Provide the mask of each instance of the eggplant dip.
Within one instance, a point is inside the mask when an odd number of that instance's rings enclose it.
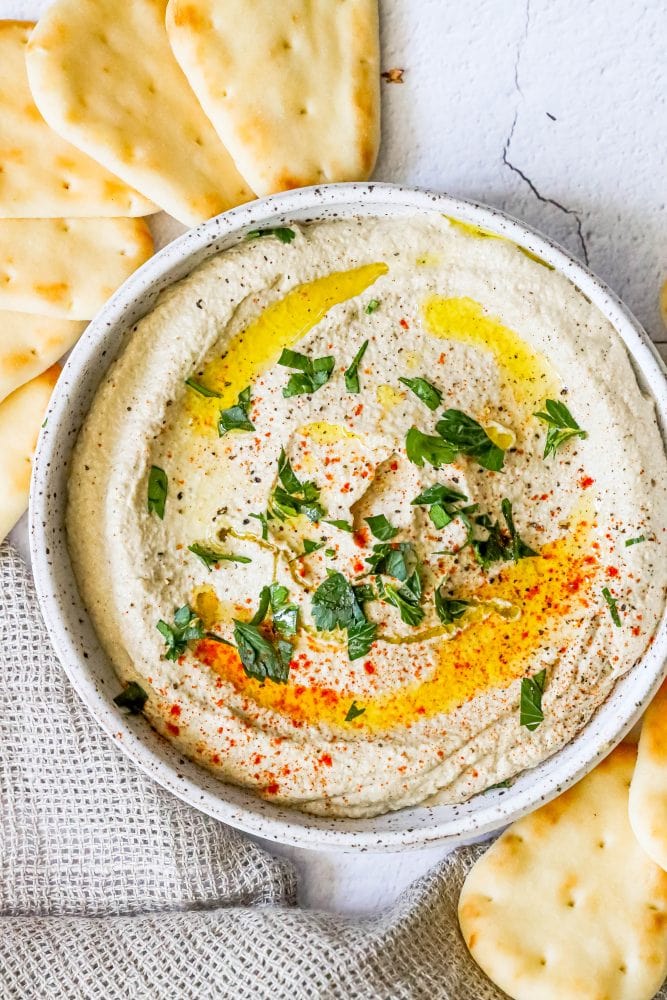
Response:
[[[117,703],[145,715],[161,734],[219,777],[306,812],[341,817],[371,816],[421,802],[460,802],[542,761],[573,738],[650,644],[664,607],[667,463],[651,399],[641,392],[622,341],[608,321],[565,277],[514,244],[452,219],[429,215],[394,219],[363,218],[257,230],[162,294],[152,312],[136,325],[96,396],[75,448],[69,481],[68,542],[79,586],[100,638],[124,685]]]

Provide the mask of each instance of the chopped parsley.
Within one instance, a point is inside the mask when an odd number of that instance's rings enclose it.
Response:
[[[455,624],[458,619],[462,617],[470,605],[469,601],[457,599],[446,598],[442,596],[441,587],[438,587],[435,591],[435,608],[439,618],[443,624]]]
[[[520,725],[524,726],[530,731],[536,730],[544,718],[542,707],[542,697],[544,692],[546,680],[546,670],[543,669],[531,677],[523,677],[521,683],[520,720]]]
[[[253,431],[255,428],[248,416],[251,398],[251,389],[248,385],[239,395],[236,404],[230,408],[220,411],[218,418],[218,433],[220,437],[232,430],[238,430]]]
[[[278,359],[278,364],[290,368],[294,368],[298,371],[290,375],[287,385],[283,390],[283,397],[288,398],[298,395],[314,393],[329,380],[335,366],[335,359],[331,356],[312,359],[301,353],[285,348]]]
[[[459,409],[447,409],[436,425],[436,431],[455,453],[460,453],[475,459],[482,467],[492,471],[501,471],[504,463],[504,450],[494,443],[481,425],[471,417]]]
[[[410,542],[402,542],[400,543],[385,543],[374,545],[372,554],[365,560],[374,574],[391,576],[403,582],[407,581],[416,570],[418,561],[414,545]]]
[[[442,401],[442,392],[431,383],[420,377],[411,379],[406,377],[400,377],[399,381],[406,386],[432,411],[436,410],[440,405]]]
[[[374,537],[382,541],[388,541],[392,539],[398,534],[400,529],[392,526],[384,514],[372,516],[365,519]]]
[[[416,570],[403,587],[397,587],[392,584],[387,584],[380,580],[378,582],[379,595],[382,600],[398,609],[402,621],[413,627],[419,625],[425,617],[425,611],[420,607],[421,585]]]
[[[477,562],[485,569],[495,562],[500,561],[511,561],[518,562],[521,558],[533,557],[539,555],[521,539],[514,524],[511,502],[506,497],[501,504],[501,509],[507,528],[503,531],[497,521],[492,523],[486,515],[477,519],[489,533],[485,539],[472,539],[471,544]]]
[[[460,507],[459,503],[467,501],[468,497],[459,491],[443,484],[434,484],[420,493],[410,504],[428,506],[430,520],[439,531],[458,517],[466,526],[471,541],[472,531],[469,515],[478,509],[476,504]]]
[[[361,707],[357,705],[356,701],[353,701],[349,708],[344,721],[348,722],[352,721],[362,715],[366,711],[365,707]]]
[[[196,543],[191,544],[187,549],[200,559],[209,571],[216,565],[223,561],[229,561],[248,564],[252,561],[249,557],[227,553]]]
[[[261,538],[266,541],[268,538],[268,524],[267,517],[265,513],[250,513],[249,517],[258,520],[261,526]]]
[[[191,377],[185,380],[185,385],[192,389],[203,397],[210,398],[220,398],[222,394],[218,391],[205,386],[193,377]]]
[[[152,464],[149,474],[147,494],[147,505],[149,513],[155,513],[160,519],[164,519],[165,508],[168,491],[168,479],[164,470]]]
[[[251,230],[246,235],[246,239],[250,240],[259,238],[272,236],[277,238],[281,242],[285,244],[291,243],[294,239],[296,234],[294,230],[288,227],[271,227],[271,228]]]
[[[367,304],[365,308],[365,312],[370,315],[378,310],[380,306],[380,300],[373,298]]]
[[[255,625],[234,619],[234,636],[245,675],[262,682],[268,679],[276,683],[286,683],[288,679],[290,662],[292,654],[292,644],[282,639],[273,642]]]
[[[377,625],[368,621],[360,621],[348,626],[347,630],[348,642],[348,656],[350,661],[354,661],[367,655],[376,637],[377,631]]]
[[[545,410],[534,414],[538,419],[547,424],[548,428],[543,456],[545,460],[550,454],[555,455],[559,447],[571,438],[577,436],[583,439],[587,438],[587,432],[580,427],[567,407],[563,402],[547,398],[545,402]]]
[[[353,587],[340,572],[331,572],[325,581],[317,588],[312,600],[312,613],[316,628],[320,631],[331,631],[338,628],[347,630],[349,660],[354,660],[367,655],[376,637],[377,625],[367,621],[362,606],[361,588]]]
[[[159,620],[156,627],[163,637],[166,645],[165,659],[176,660],[186,651],[187,646],[190,641],[202,639],[206,634],[201,620],[188,604],[175,611],[173,624],[169,624],[163,620]]]
[[[360,385],[358,371],[359,365],[368,347],[369,342],[367,339],[362,345],[353,359],[349,367],[344,373],[345,384],[348,391],[352,393],[360,393]]]
[[[324,547],[325,543],[323,542],[317,542],[308,538],[303,540],[304,551],[301,555],[308,555]]]
[[[646,541],[646,537],[642,533],[642,535],[632,538],[625,540],[625,547],[629,547]]]
[[[114,703],[121,708],[127,709],[130,714],[137,714],[141,713],[149,696],[140,685],[135,681],[131,681],[126,686],[122,692],[113,699]]]
[[[621,627],[622,623],[619,613],[616,600],[612,595],[609,589],[606,586],[602,591],[603,597],[608,606],[611,618],[616,627]]]
[[[351,533],[353,532],[353,525],[349,522],[345,520],[341,519],[324,519],[324,523],[326,523],[346,532]]]
[[[425,434],[414,426],[407,432],[405,445],[408,459],[419,467],[423,467],[425,461],[437,469],[454,461],[457,453],[455,449],[445,442],[442,437]]]
[[[278,476],[281,484],[275,487],[272,495],[270,513],[281,521],[301,515],[305,515],[310,521],[319,522],[325,510],[319,501],[320,491],[313,481],[301,482],[293,471],[291,463],[281,448],[278,464]]]

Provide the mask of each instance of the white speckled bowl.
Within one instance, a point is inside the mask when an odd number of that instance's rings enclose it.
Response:
[[[495,210],[434,193],[382,184],[346,184],[299,190],[250,203],[207,222],[171,243],[131,276],[102,309],[76,346],[59,380],[37,448],[30,504],[30,538],[35,579],[43,614],[59,658],[83,701],[117,745],[154,779],[183,800],[226,823],[267,838],[304,847],[368,850],[394,850],[475,839],[494,831],[551,798],[589,771],[628,731],[658,688],[667,658],[667,626],[664,618],[658,635],[641,664],[624,677],[586,727],[569,745],[531,771],[524,772],[509,789],[490,791],[460,805],[433,807],[417,806],[368,820],[329,820],[312,817],[262,801],[251,792],[219,782],[156,734],[143,717],[127,717],[112,702],[120,684],[98,641],[76,587],[66,544],[64,521],[69,457],[80,427],[100,381],[119,350],[126,330],[151,309],[158,293],[212,255],[237,243],[248,229],[297,221],[355,215],[405,215],[434,210],[493,231],[519,243],[565,274],[610,319],[628,348],[641,384],[654,396],[664,435],[667,422],[667,385],[664,369],[650,341],[618,298],[585,268],[544,237]]]

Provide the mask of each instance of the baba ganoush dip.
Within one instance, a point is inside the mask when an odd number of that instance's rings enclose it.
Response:
[[[390,219],[358,218],[255,231],[162,294],[152,312],[136,325],[95,398],[76,445],[69,480],[68,541],[78,583],[100,639],[125,686],[118,703],[143,711],[159,733],[221,778],[309,813],[347,817],[370,816],[424,801],[459,802],[534,765],[571,740],[650,644],[664,607],[667,464],[652,401],[641,391],[621,340],[609,322],[564,276],[512,243],[454,220],[425,215]]]

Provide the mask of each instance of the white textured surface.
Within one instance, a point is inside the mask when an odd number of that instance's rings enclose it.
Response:
[[[655,0],[473,0],[461,4],[434,0],[382,0],[383,68],[404,67],[404,84],[383,84],[383,147],[376,174],[377,179],[422,185],[496,205],[547,233],[585,261],[620,294],[666,353],[667,333],[661,323],[657,306],[660,284],[667,276],[667,127],[664,40],[667,23],[663,5]],[[301,898],[306,906],[367,913],[391,901],[405,885],[444,855],[441,848],[399,855],[340,855],[285,848],[281,852],[295,859],[301,878]],[[35,17],[44,3],[16,0],[0,0],[0,14],[5,17]],[[23,551],[27,550],[24,525],[12,534]]]

